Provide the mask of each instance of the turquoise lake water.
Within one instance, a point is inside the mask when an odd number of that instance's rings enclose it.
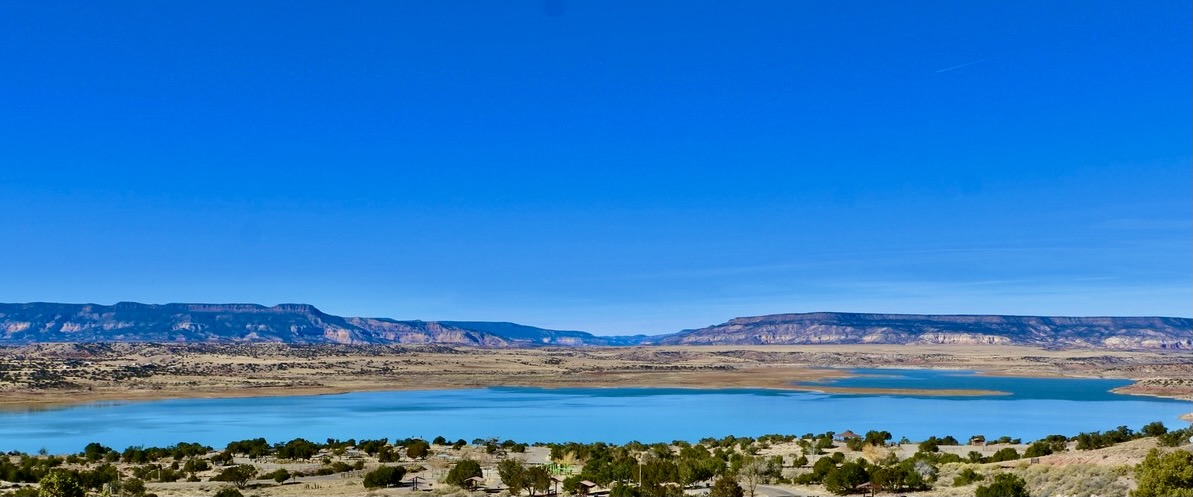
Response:
[[[1189,402],[1113,394],[1108,390],[1130,383],[1126,380],[1013,378],[981,376],[965,371],[866,369],[853,371],[864,376],[830,382],[836,386],[887,388],[973,389],[1007,391],[1012,395],[977,397],[945,397],[829,394],[755,389],[711,390],[654,388],[499,388],[429,391],[364,392],[337,395],[219,399],[186,399],[144,402],[105,402],[59,409],[21,412],[0,412],[0,451],[18,450],[32,453],[44,447],[52,453],[77,452],[93,440],[118,449],[133,445],[164,446],[187,440],[222,448],[229,441],[259,437],[275,442],[300,437],[321,441],[327,438],[393,438],[445,436],[450,439],[498,438],[529,442],[575,441],[650,442],[736,436],[878,429],[916,440],[932,435],[965,438],[975,434],[1035,439],[1048,435],[1112,429],[1123,424],[1134,429],[1157,419],[1174,428],[1186,424],[1176,418],[1191,409]]]

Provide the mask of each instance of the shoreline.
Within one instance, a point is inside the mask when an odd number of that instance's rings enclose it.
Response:
[[[329,395],[359,392],[462,389],[505,387],[554,388],[620,388],[763,389],[842,395],[886,395],[930,397],[1007,395],[995,390],[845,387],[832,384],[831,380],[857,376],[856,369],[903,369],[972,372],[977,375],[1040,378],[1115,378],[1132,382],[1110,391],[1119,394],[1193,402],[1193,364],[1177,361],[1171,354],[1113,351],[1061,351],[1015,346],[875,346],[871,345],[755,346],[682,346],[619,348],[480,349],[461,347],[405,347],[383,348],[301,347],[264,345],[119,344],[99,351],[73,346],[0,349],[0,366],[10,372],[7,381],[0,381],[0,411],[50,409],[100,402],[137,402],[184,399]]]
[[[136,391],[99,392],[83,397],[76,392],[19,392],[15,398],[11,392],[6,392],[0,403],[0,411],[30,411],[60,409],[100,403],[132,403],[177,400],[323,396],[355,393],[460,390],[480,388],[539,388],[547,390],[570,388],[599,388],[603,389],[624,388],[714,390],[766,390],[844,395],[881,395],[919,397],[979,397],[1012,395],[1008,392],[991,390],[863,388],[837,387],[811,387],[791,385],[783,387],[767,386],[701,386],[658,384],[562,384],[549,386],[512,384],[494,384],[485,386],[454,387],[450,386],[406,387],[385,386],[333,387],[238,389],[186,392]]]
[[[537,382],[502,382],[486,384],[458,384],[454,383],[422,385],[364,384],[337,386],[326,385],[243,387],[231,388],[169,391],[164,389],[138,390],[41,391],[3,392],[0,396],[0,411],[31,411],[60,409],[100,403],[127,403],[201,399],[237,399],[241,398],[338,395],[353,393],[454,390],[494,388],[540,388],[545,389],[582,388],[620,388],[730,390],[750,389],[816,393],[832,395],[881,395],[915,397],[992,397],[1013,395],[1009,392],[978,389],[932,389],[836,387],[829,385],[807,385],[807,379],[776,384],[774,381],[742,382],[727,382],[720,384],[693,385],[688,382],[622,381],[559,381],[548,384]],[[1050,374],[1001,374],[997,371],[975,371],[975,374],[1028,378],[1064,378],[1085,379],[1089,376]],[[1138,383],[1109,390],[1117,394],[1175,400],[1189,400],[1174,395],[1128,391]],[[937,370],[942,368],[921,367],[881,368],[882,369]],[[845,378],[853,376],[848,374],[835,374],[822,377],[816,380]],[[836,373],[848,372],[846,368],[825,368]],[[1193,412],[1182,416],[1183,420],[1193,422]]]

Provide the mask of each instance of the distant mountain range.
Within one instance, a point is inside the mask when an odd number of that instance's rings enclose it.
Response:
[[[307,304],[283,304],[271,307],[252,304],[147,304],[124,302],[113,305],[42,303],[0,304],[0,344],[21,344],[53,342],[255,342],[371,344],[438,344],[483,347],[685,345],[893,344],[996,344],[1056,347],[1135,349],[1193,349],[1193,319],[1164,317],[1049,317],[970,315],[925,315],[826,313],[785,314],[737,318],[723,324],[666,335],[600,336],[581,331],[560,331],[502,322],[440,321],[402,321],[385,318],[342,317],[326,314]]]

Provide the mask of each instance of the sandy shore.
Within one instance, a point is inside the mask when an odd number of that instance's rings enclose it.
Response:
[[[847,368],[937,368],[979,370],[985,374],[1018,376],[1130,378],[1138,382],[1115,391],[1119,393],[1190,399],[1193,393],[1193,366],[1177,354],[1097,350],[1047,350],[1025,347],[987,346],[840,346],[652,347],[563,349],[477,349],[434,346],[351,347],[345,346],[90,344],[59,344],[0,349],[0,366],[8,373],[0,377],[0,409],[35,409],[91,402],[199,398],[330,394],[363,391],[448,389],[511,386],[555,388],[580,387],[758,388],[865,394],[920,395],[995,395],[1001,392],[968,390],[856,389],[822,385],[799,386],[795,383],[820,381],[849,375]]]

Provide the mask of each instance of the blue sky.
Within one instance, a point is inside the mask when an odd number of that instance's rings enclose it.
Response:
[[[1189,2],[585,2],[550,0],[546,2],[0,2],[0,281],[0,301],[313,303],[329,313],[415,319],[500,320],[601,333],[660,333],[718,323],[734,316],[809,311],[1189,316],[1193,292],[1193,195]]]

